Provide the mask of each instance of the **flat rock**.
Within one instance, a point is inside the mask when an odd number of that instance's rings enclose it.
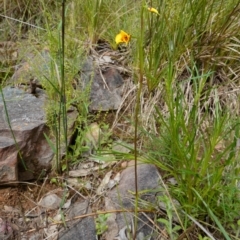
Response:
[[[48,169],[52,166],[50,163],[54,154],[46,140],[43,133],[48,134],[49,130],[46,124],[45,113],[43,109],[44,101],[44,97],[37,98],[33,95],[16,88],[7,87],[2,90],[7,108],[7,115],[6,113],[2,98],[0,95],[0,182],[6,182],[20,180],[34,179],[39,176],[43,169]],[[15,141],[12,135],[13,132],[15,139]],[[11,126],[11,130],[9,126],[9,122]],[[17,153],[20,151],[21,155]]]
[[[81,85],[84,90],[90,89],[90,101],[91,103],[89,107],[90,110],[104,111],[113,110],[117,110],[122,103],[122,99],[121,95],[122,93],[122,89],[124,82],[121,76],[117,70],[113,68],[106,68],[105,70],[97,69],[94,65],[93,61],[89,58],[84,64],[82,68],[81,75]]]
[[[48,195],[42,199],[40,201],[38,204],[39,206],[49,209],[53,209],[51,210],[57,209],[59,208],[62,201],[61,197],[60,199],[56,194],[50,194]]]
[[[134,195],[129,192],[135,193],[135,181],[134,166],[131,166],[122,171],[121,178],[119,185],[108,193],[105,199],[105,204],[106,210],[125,209],[134,210]],[[159,187],[159,173],[157,169],[154,165],[146,164],[141,164],[137,166],[138,176],[138,191],[149,190],[140,196],[141,199],[154,205],[156,200],[154,191]],[[133,214],[124,212],[126,213],[114,213],[108,218],[107,223],[109,227],[105,235],[106,239],[109,240],[113,239],[121,234],[126,226],[132,227],[133,221]],[[152,234],[152,228],[148,226],[152,226],[148,219],[143,215],[139,214],[140,221],[138,221],[138,228],[140,229],[138,232],[137,239],[141,239],[140,236],[144,236],[144,239],[155,239]],[[141,205],[141,201],[139,201],[139,208],[147,208]],[[151,213],[147,215],[151,218]]]
[[[68,229],[65,230],[59,234],[59,240],[70,240],[68,239],[75,240],[95,240],[97,239],[96,235],[96,231],[94,219],[93,217],[86,217],[79,220],[74,220],[70,222],[66,223],[68,224]],[[91,212],[91,210],[88,206],[88,202],[86,201],[82,201],[84,202],[77,202],[73,204],[70,208],[68,213],[67,214],[68,218],[73,218]]]
[[[7,108],[7,115],[6,113],[2,97],[0,95],[0,182],[7,182],[21,180],[29,180],[38,178],[39,176],[43,177],[43,174],[51,168],[51,163],[54,156],[54,152],[45,137],[45,135],[49,136],[50,129],[47,125],[46,114],[44,105],[46,96],[44,90],[38,89],[38,97],[17,88],[7,87],[3,89],[3,93]],[[78,117],[78,113],[74,107],[68,109],[67,115],[68,119],[68,144],[70,143],[74,129],[76,118]],[[66,151],[65,145],[61,141],[61,154],[64,155]],[[54,145],[54,137],[49,137]],[[10,122],[11,129],[9,126]]]

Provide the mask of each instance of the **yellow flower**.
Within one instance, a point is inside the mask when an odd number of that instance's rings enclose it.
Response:
[[[128,44],[129,40],[130,42],[131,36],[122,30],[121,30],[119,34],[116,35],[115,40],[116,44],[118,45],[120,43],[124,43]]]
[[[148,10],[153,13],[157,13],[155,14],[160,15],[157,10],[157,9],[150,7],[149,6]]]

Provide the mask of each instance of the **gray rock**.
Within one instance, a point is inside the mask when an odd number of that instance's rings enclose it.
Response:
[[[113,110],[117,110],[121,104],[122,100],[121,93],[122,95],[122,89],[124,82],[121,76],[118,71],[112,68],[108,68],[104,71],[96,68],[90,58],[85,62],[82,68],[81,77],[81,86],[85,91],[90,90],[90,110],[97,110],[104,111]]]
[[[70,224],[69,228],[65,230],[59,234],[59,240],[70,240],[68,239],[75,240],[95,240],[97,239],[94,219],[93,217],[86,217],[79,220],[73,220],[72,222],[68,222],[68,226]],[[86,201],[84,202],[78,202],[72,205],[71,208],[68,213],[68,218],[72,218],[78,216],[91,212],[91,210],[88,206],[88,202]]]
[[[57,209],[59,208],[62,200],[55,194],[50,194],[48,195],[39,201],[41,202],[37,203],[42,207],[49,209],[53,209],[51,210]]]
[[[11,149],[6,149],[2,155],[9,155],[7,156],[0,156],[1,159],[3,159],[0,163],[0,182],[18,181],[18,171],[17,167],[18,163],[18,156],[17,151],[11,153],[12,149],[10,148]],[[1,146],[0,148],[0,154],[1,152]],[[1,138],[0,136],[0,140],[1,142]],[[11,152],[8,154],[6,153]]]
[[[18,67],[11,78],[8,81],[8,85],[11,84],[30,84],[30,80],[33,79],[37,79],[37,85],[41,85],[40,82],[44,79],[45,81],[45,77],[49,78],[51,73],[51,68],[50,70],[51,62],[51,57],[48,49],[45,49],[40,52],[36,53],[30,52],[25,52],[24,58],[22,62]]]
[[[64,234],[59,237],[59,240],[70,240],[68,239],[75,240],[97,240],[96,234],[95,225],[93,217],[87,217],[83,219],[74,224],[74,225],[64,232]]]
[[[48,134],[49,130],[46,124],[45,114],[43,109],[44,101],[44,97],[38,98],[19,89],[7,87],[2,90],[7,107],[7,111],[11,127],[11,130],[9,127],[7,116],[4,106],[2,97],[0,97],[0,182],[6,182],[10,181],[34,179],[39,176],[43,169],[48,170],[51,166],[51,161],[54,154],[43,134]],[[15,142],[12,133],[15,135],[16,143]],[[23,163],[26,165],[27,170],[24,168]],[[19,149],[22,157],[21,160],[19,153]]]
[[[105,204],[106,210],[123,209],[134,209],[134,195],[129,192],[135,192],[135,182],[134,165],[126,169],[122,172],[121,177],[120,184],[114,189],[110,191],[105,199]],[[157,169],[154,165],[146,164],[141,164],[137,166],[138,176],[138,191],[149,190],[145,194],[141,194],[141,199],[139,202],[139,208],[146,208],[146,206],[142,205],[143,201],[155,204],[155,193],[150,190],[156,190],[159,186],[159,174]],[[132,227],[133,219],[133,214],[129,213],[119,213],[115,214],[111,214],[111,216],[108,220],[108,226],[110,226],[107,231],[105,235],[107,240],[113,239],[121,234],[121,231],[126,228],[127,225]],[[150,237],[153,233],[151,227],[152,225],[147,218],[143,215],[139,213],[138,230],[139,228],[138,235],[144,235],[145,239],[155,239]],[[150,218],[151,216],[149,213],[148,215]]]
[[[0,182],[4,182],[35,179],[50,169],[52,160],[54,156],[54,153],[44,135],[49,135],[50,130],[46,123],[46,114],[44,108],[44,104],[46,96],[44,90],[38,91],[38,98],[31,94],[25,92],[25,91],[15,88],[7,87],[2,90],[7,107],[7,111],[11,127],[10,130],[6,113],[1,95],[0,96]],[[78,113],[75,108],[70,108],[67,113],[68,119],[68,144],[70,143],[72,135],[75,129],[74,127],[77,116],[78,118]],[[61,145],[61,154],[64,155],[66,151],[65,145],[62,140]],[[15,135],[16,143],[15,142],[12,133]],[[51,139],[54,145],[55,139]],[[20,149],[21,155],[18,154]]]

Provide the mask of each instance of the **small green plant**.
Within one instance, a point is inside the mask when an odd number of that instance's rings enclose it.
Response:
[[[240,234],[240,220],[238,220],[237,223],[236,238],[239,238]]]
[[[56,184],[57,186],[58,182],[58,179],[53,177],[53,178],[50,179],[50,183],[52,184]]]
[[[103,122],[103,123],[100,124],[102,130],[100,139],[99,141],[100,145],[104,145],[107,149],[110,148],[110,147],[112,143],[111,137],[112,133],[110,130],[109,124],[107,124]]]
[[[102,235],[108,228],[107,224],[107,220],[110,215],[111,214],[99,214],[97,218],[95,220],[96,225],[97,235]]]
[[[91,150],[90,146],[86,144],[86,140],[85,135],[86,135],[86,131],[82,130],[79,126],[76,131],[77,131],[77,135],[75,141],[76,142],[72,145],[70,147],[72,151],[71,150],[72,158],[71,163],[75,164],[73,163],[79,162],[80,156],[81,158],[83,154],[86,153],[90,152]]]
[[[178,233],[179,230],[181,230],[181,226],[178,225],[173,223],[173,218],[174,210],[172,206],[172,203],[169,198],[165,195],[163,196],[159,196],[158,199],[159,202],[164,204],[165,208],[166,208],[167,218],[159,218],[156,220],[160,223],[164,224],[166,230],[169,235],[169,238],[173,240],[178,238],[179,234]]]
[[[211,240],[211,238],[204,236],[203,238],[199,233],[198,238],[200,240]]]

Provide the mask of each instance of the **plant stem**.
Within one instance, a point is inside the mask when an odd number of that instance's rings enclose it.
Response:
[[[138,191],[138,183],[137,164],[138,152],[137,148],[138,130],[138,117],[140,105],[141,92],[142,92],[143,77],[144,65],[143,66],[144,61],[143,46],[143,41],[144,21],[143,16],[144,2],[142,5],[141,12],[140,25],[141,23],[140,32],[140,38],[138,39],[139,57],[139,77],[137,93],[136,100],[135,111],[134,120],[135,124],[134,139],[134,162],[135,182],[135,212],[134,225],[133,240],[137,239],[136,238],[137,230],[137,226],[138,216],[137,218],[138,210],[138,200],[139,196]]]
[[[68,144],[67,141],[67,118],[66,99],[65,78],[65,68],[64,64],[65,56],[65,0],[62,0],[62,15],[61,42],[61,96],[60,103],[61,105],[60,110],[62,113],[63,129],[64,141],[66,152],[66,158],[65,156],[66,162],[65,161],[66,166],[67,171],[68,170],[67,151]]]

